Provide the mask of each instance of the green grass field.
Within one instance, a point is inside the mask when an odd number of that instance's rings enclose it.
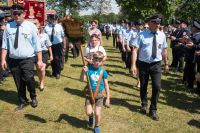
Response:
[[[112,40],[106,41],[104,37],[104,42],[108,57],[107,61],[104,64],[104,69],[109,73],[109,79],[108,77],[111,93],[111,108],[107,108],[103,107],[102,113],[101,128],[102,133],[158,133],[168,132],[181,133],[200,133],[200,98],[197,96],[189,92],[181,83],[181,74],[174,73],[172,72],[167,75],[162,75],[162,87],[158,105],[158,114],[160,118],[160,121],[154,121],[146,115],[143,115],[138,112],[140,108],[140,101],[139,90],[136,86],[136,80],[129,75],[128,70],[124,69],[125,64],[121,61],[120,54],[116,49],[112,47]],[[41,93],[37,88],[37,93],[39,105],[36,109],[29,106],[20,111],[15,112],[14,110],[18,103],[16,88],[12,76],[9,76],[2,86],[0,86],[0,133],[86,133],[92,133],[92,131],[86,128],[87,119],[84,108],[84,95],[83,90],[85,83],[80,82],[79,78],[82,67],[81,57],[74,59],[70,55],[69,62],[65,66],[63,71],[59,80],[50,77],[51,69],[48,69],[45,84],[45,90]],[[151,90],[151,83],[149,83],[148,96],[150,102]],[[38,81],[37,76],[35,81]]]

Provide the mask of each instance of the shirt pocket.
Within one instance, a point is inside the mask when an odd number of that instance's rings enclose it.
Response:
[[[157,47],[158,49],[162,49],[163,47],[163,40],[158,38],[157,41]]]
[[[49,29],[45,31],[48,35],[51,35],[52,33],[52,29]]]
[[[21,36],[22,34],[22,36],[26,41],[26,39],[30,39],[31,37],[31,36],[30,32],[22,31]]]
[[[151,39],[143,39],[141,42],[141,46],[139,46],[143,49],[144,47],[144,49],[148,47],[150,47],[150,45],[151,45],[153,40]]]
[[[6,37],[10,40],[12,40],[10,41],[14,43],[16,32],[17,31],[14,32],[13,30],[12,32],[8,32],[8,36]]]

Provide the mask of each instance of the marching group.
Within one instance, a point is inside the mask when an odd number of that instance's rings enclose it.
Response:
[[[123,20],[119,23],[105,26],[104,31],[107,39],[109,39],[110,34],[113,38],[113,47],[117,48],[121,53],[121,57],[125,64],[131,75],[137,77],[137,85],[140,89],[141,106],[140,113],[145,114],[147,113],[147,89],[149,78],[151,76],[152,86],[152,90],[151,103],[149,109],[149,116],[154,120],[159,120],[159,117],[157,113],[157,104],[161,87],[161,79],[162,65],[161,61],[164,61],[164,71],[168,73],[169,67],[169,62],[167,46],[167,40],[171,40],[171,44],[173,60],[170,68],[179,72],[183,72],[183,82],[188,88],[193,90],[195,81],[195,74],[197,81],[197,87],[194,92],[200,94],[200,44],[200,24],[198,21],[194,21],[190,28],[187,27],[188,23],[182,20],[176,20],[175,24],[172,29],[168,27],[165,29],[160,25],[162,19],[160,15],[155,15],[148,18],[146,22],[140,20],[136,22],[132,22],[127,20]],[[73,57],[78,57],[80,48],[76,40],[70,40],[61,24],[57,23],[58,17],[55,15],[49,16],[47,25],[43,28],[38,22],[33,23],[25,20],[25,12],[24,8],[18,5],[12,5],[13,15],[13,20],[9,20],[5,21],[5,17],[1,17],[1,28],[0,32],[1,50],[1,68],[0,75],[2,80],[6,70],[12,73],[16,86],[20,105],[14,110],[21,110],[29,104],[34,108],[38,106],[38,102],[36,98],[36,86],[34,76],[34,66],[37,67],[39,80],[39,88],[42,92],[45,87],[44,81],[45,75],[45,70],[48,64],[48,60],[50,60],[52,69],[52,76],[59,79],[64,66],[64,62],[67,62],[69,45],[72,48]],[[85,108],[86,106],[86,113],[89,117],[89,121],[88,126],[94,126],[94,133],[100,133],[100,124],[101,108],[103,104],[104,95],[106,94],[106,100],[105,105],[110,108],[110,93],[108,81],[108,74],[102,67],[103,63],[107,58],[106,50],[104,48],[104,43],[102,40],[102,33],[98,28],[98,20],[92,20],[88,28],[88,33],[90,38],[84,52],[84,58],[85,66],[83,67],[80,79],[82,81],[88,76],[91,87],[87,86],[85,87],[86,95]],[[94,103],[91,100],[91,96],[89,88],[91,88],[94,95],[95,101]],[[26,89],[29,91],[31,100],[30,104],[26,96]],[[185,58],[185,67],[183,68],[183,62]],[[197,74],[195,67],[197,64]],[[68,46],[66,41],[67,39],[69,44]],[[93,103],[95,107],[93,112]],[[64,61],[64,56],[66,57]]]

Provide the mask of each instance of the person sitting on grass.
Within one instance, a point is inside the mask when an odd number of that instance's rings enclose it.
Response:
[[[100,45],[100,40],[98,36],[99,35],[93,34],[92,36],[91,34],[90,41],[84,52],[84,57],[85,61],[89,64],[92,64],[92,58],[94,53],[98,51],[101,51],[102,52],[104,57],[103,56],[103,61],[105,61],[107,57],[106,55],[105,48],[104,50],[103,46]]]
[[[94,95],[95,103],[94,116],[95,114],[95,123],[94,132],[96,133],[100,133],[100,131],[99,124],[100,126],[101,109],[103,104],[104,94],[106,91],[106,101],[105,105],[108,107],[110,107],[110,92],[108,82],[108,75],[106,71],[102,69],[102,65],[104,56],[102,52],[98,51],[93,55],[93,57],[92,62],[93,60],[93,65],[85,66],[84,67],[81,74],[80,80],[83,81],[85,78],[85,73],[88,73],[91,85],[91,88]],[[92,127],[93,127],[93,106],[92,106],[90,94],[88,93],[89,91],[88,87],[86,87],[86,100],[85,104],[86,110],[86,115],[89,116],[89,126]],[[95,92],[98,92],[96,96],[95,98]]]

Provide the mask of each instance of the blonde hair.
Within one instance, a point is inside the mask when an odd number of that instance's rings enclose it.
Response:
[[[104,58],[104,56],[102,52],[101,51],[97,51],[93,54],[93,58],[97,57],[100,58]]]
[[[93,23],[94,22],[97,26],[98,24],[98,20],[92,20],[91,23]]]

